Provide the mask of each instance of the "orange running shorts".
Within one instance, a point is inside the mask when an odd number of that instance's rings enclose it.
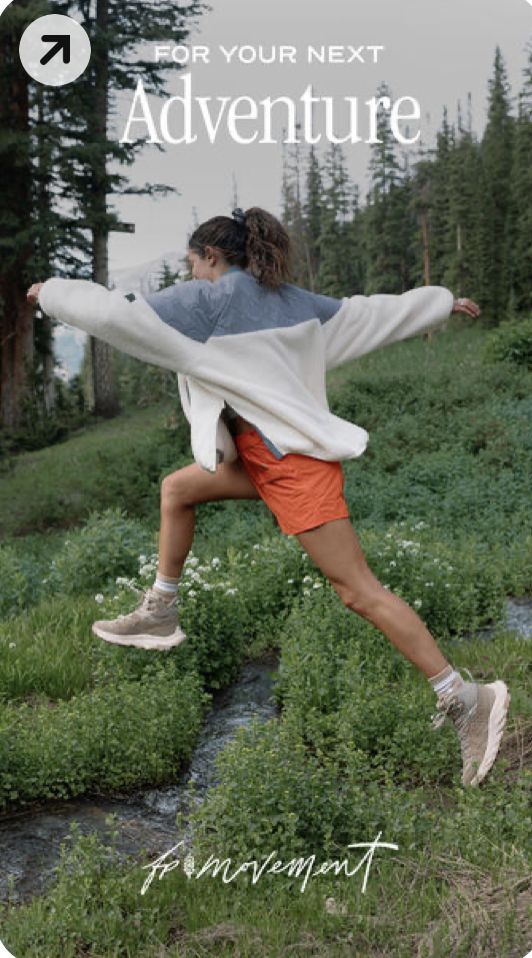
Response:
[[[349,517],[349,511],[343,495],[343,473],[340,461],[328,461],[300,454],[287,454],[280,459],[275,456],[264,442],[257,430],[251,429],[233,436],[242,464],[259,494],[274,515],[282,532],[288,535],[295,535],[332,520]]]

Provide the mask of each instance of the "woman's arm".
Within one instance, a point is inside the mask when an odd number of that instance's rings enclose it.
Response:
[[[465,312],[469,315],[478,315],[480,309],[470,300],[455,300],[451,291],[441,286],[423,286],[398,295],[389,294],[359,295],[343,298],[340,310],[322,324],[325,341],[326,365],[327,370],[337,367],[353,359],[396,341],[405,339],[441,325],[452,312]]]
[[[85,280],[75,280],[52,278],[43,283],[35,284],[28,290],[27,297],[30,302],[39,304],[48,315],[103,340],[118,349],[143,361],[176,371],[190,372],[201,358],[201,345],[204,337],[194,335],[194,324],[183,333],[177,326],[164,321],[141,294],[115,289],[110,291],[102,285]],[[200,320],[204,301],[199,288],[194,292],[186,290],[186,312],[191,311]],[[195,311],[192,306],[197,299]]]

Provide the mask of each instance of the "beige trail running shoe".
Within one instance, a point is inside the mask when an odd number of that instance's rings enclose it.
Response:
[[[438,712],[433,715],[432,728],[436,729],[440,727],[448,716],[455,725],[459,738],[463,763],[462,784],[466,786],[478,785],[488,773],[495,760],[503,734],[511,698],[504,682],[500,680],[487,684],[455,680],[452,687],[438,697],[437,706]]]
[[[148,588],[140,604],[133,612],[126,615],[119,615],[115,620],[98,620],[92,624],[92,633],[107,642],[144,649],[165,650],[178,645],[187,638],[177,622],[176,596],[168,603],[152,588]]]

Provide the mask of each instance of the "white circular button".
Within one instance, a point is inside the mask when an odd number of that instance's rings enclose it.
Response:
[[[32,22],[23,33],[19,46],[20,59],[25,70],[33,79],[45,85],[62,86],[78,78],[85,70],[90,60],[91,48],[89,37],[81,25],[68,16],[54,14],[41,17]]]

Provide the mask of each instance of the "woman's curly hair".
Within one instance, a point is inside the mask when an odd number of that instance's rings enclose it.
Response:
[[[261,285],[276,290],[282,282],[290,281],[292,265],[292,246],[290,237],[286,229],[276,217],[259,207],[252,207],[245,211],[239,208],[234,209],[232,217],[216,216],[204,222],[194,230],[188,241],[188,247],[203,257],[207,246],[212,246],[219,250],[230,265],[237,265],[249,271]]]

